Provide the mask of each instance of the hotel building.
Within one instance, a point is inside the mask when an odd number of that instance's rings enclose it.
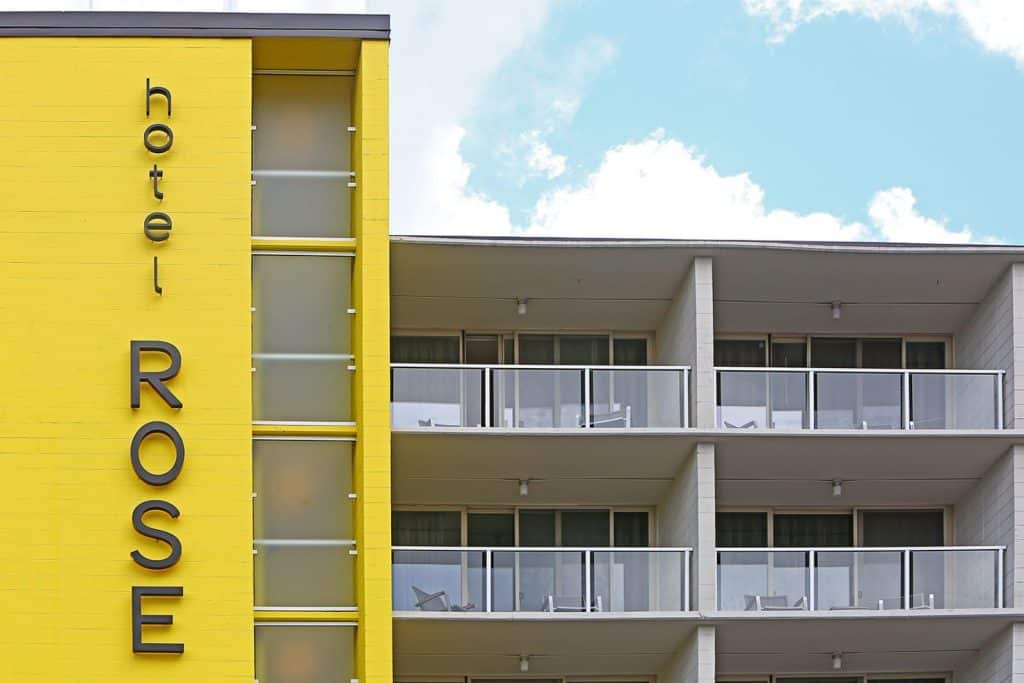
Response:
[[[1024,249],[1016,247],[393,237],[388,230],[388,18],[383,16],[150,13],[0,13],[0,548],[0,681],[365,683],[1019,683],[1024,680],[1024,490],[1024,315]]]

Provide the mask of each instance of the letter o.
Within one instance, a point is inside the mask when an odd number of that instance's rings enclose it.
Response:
[[[163,486],[172,482],[178,477],[183,465],[185,454],[184,443],[178,431],[168,423],[161,421],[151,421],[141,426],[132,439],[130,453],[132,466],[135,473],[139,478],[148,484],[155,486]],[[166,472],[158,474],[153,473],[146,469],[141,461],[140,450],[143,441],[153,434],[160,434],[170,439],[175,449],[175,462]]]
[[[161,154],[167,152],[172,146],[174,137],[171,128],[167,125],[163,123],[156,123],[148,126],[144,132],[144,144],[149,151],[156,154]],[[163,133],[167,136],[167,140],[162,144],[154,144],[150,139],[151,135],[157,132]]]

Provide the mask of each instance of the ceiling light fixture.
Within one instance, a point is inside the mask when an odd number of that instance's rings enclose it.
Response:
[[[524,298],[516,299],[517,303],[517,313],[522,316],[527,314],[527,302],[528,300]]]
[[[520,672],[525,673],[529,672],[529,656],[524,654],[520,655],[519,662],[519,668]]]
[[[839,301],[833,301],[831,304],[832,318],[835,320],[839,320],[841,317],[841,311],[842,303]]]
[[[518,481],[519,487],[519,496],[525,497],[529,495],[529,479],[522,479]]]
[[[842,488],[843,484],[842,480],[838,479],[834,479],[832,482],[832,497],[840,497],[842,494]]]
[[[832,668],[835,670],[840,670],[842,667],[842,653],[832,653]]]

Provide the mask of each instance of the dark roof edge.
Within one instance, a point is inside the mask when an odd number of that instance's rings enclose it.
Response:
[[[388,40],[390,36],[390,16],[379,14],[304,14],[217,12],[154,12],[53,11],[49,12],[0,12],[0,36],[153,37],[310,37]]]

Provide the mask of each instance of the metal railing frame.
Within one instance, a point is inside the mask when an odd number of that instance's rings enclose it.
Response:
[[[391,368],[392,372],[397,369],[418,369],[479,370],[482,374],[483,397],[481,407],[483,411],[481,428],[493,428],[493,392],[495,371],[575,371],[582,372],[582,391],[583,425],[576,427],[555,427],[564,430],[595,429],[591,423],[591,406],[594,402],[593,389],[593,372],[637,371],[658,372],[681,372],[681,428],[688,428],[690,417],[690,366],[668,365],[550,365],[528,364],[461,364],[439,363],[392,363]]]
[[[589,570],[594,566],[593,559],[595,553],[682,553],[682,611],[691,611],[691,564],[693,553],[693,547],[522,547],[506,546],[502,547],[488,546],[392,546],[392,553],[407,551],[438,552],[483,553],[483,566],[485,577],[485,612],[489,613],[493,611],[493,553],[533,553],[540,552],[555,553],[582,553],[585,579],[583,595],[583,612],[588,613],[593,612],[594,592]],[[513,611],[521,611],[518,607]]]
[[[871,553],[878,552],[899,553],[902,582],[902,609],[907,610],[911,609],[912,555],[916,552],[954,552],[987,551],[996,553],[996,566],[995,607],[1000,608],[1005,607],[1004,588],[1004,567],[1006,546],[911,546],[889,547],[861,547],[716,547],[716,554],[720,568],[721,553],[802,553],[807,555],[808,589],[808,599],[809,611],[816,611],[818,553]]]
[[[910,419],[912,390],[911,379],[913,375],[972,375],[997,377],[995,395],[995,411],[996,429],[1004,429],[1003,398],[1004,370],[946,369],[885,369],[863,368],[824,368],[715,366],[716,380],[722,372],[770,374],[768,373],[789,373],[802,374],[807,377],[806,400],[805,408],[808,416],[808,429],[817,429],[815,412],[816,398],[816,377],[820,374],[855,374],[868,375],[891,374],[902,376],[900,398],[903,430],[911,430],[915,427]]]

